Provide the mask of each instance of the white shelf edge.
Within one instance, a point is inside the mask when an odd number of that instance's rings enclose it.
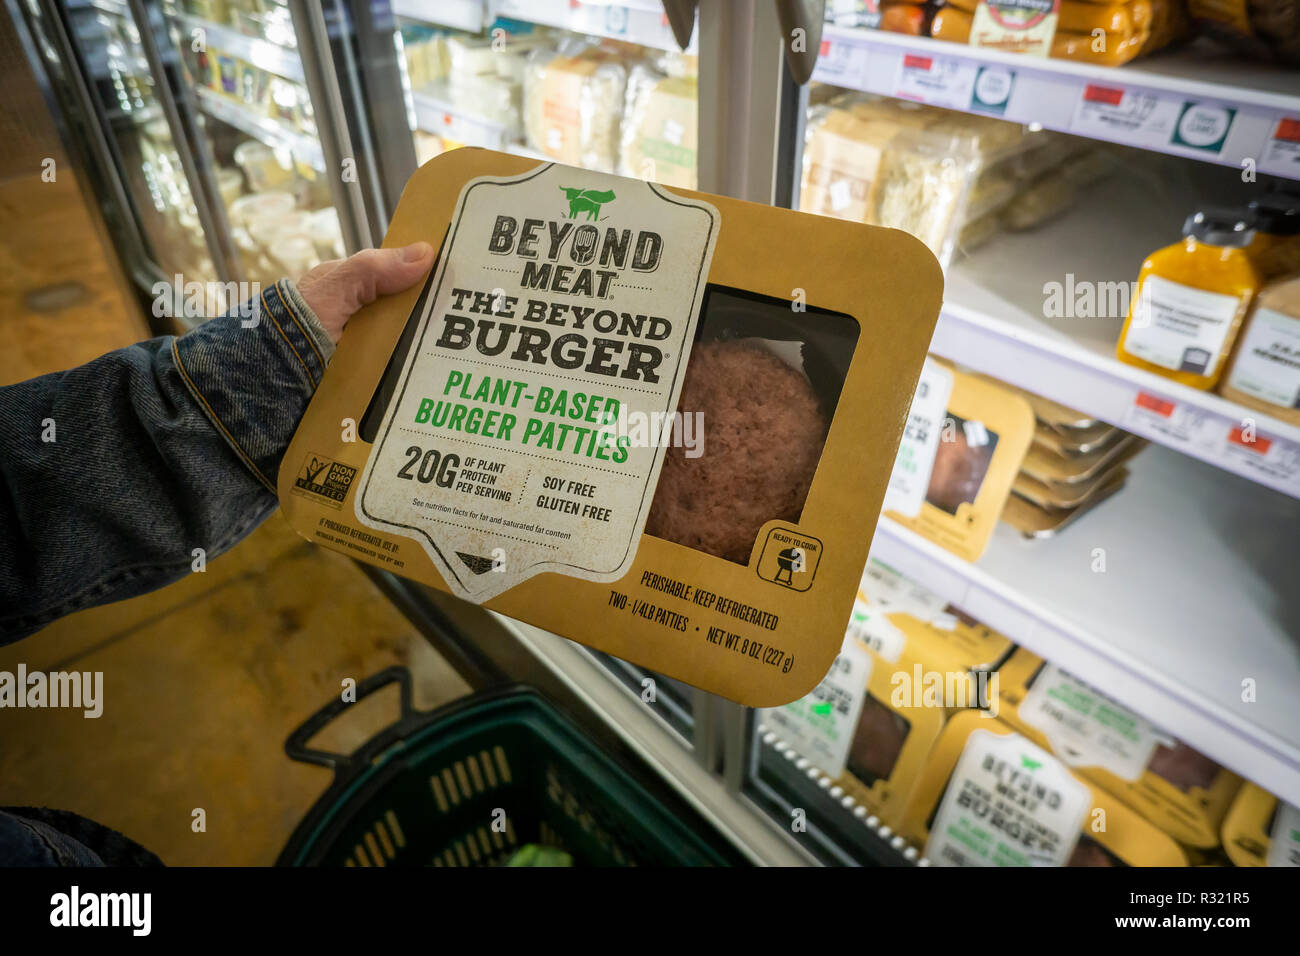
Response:
[[[303,67],[297,51],[271,42],[262,38],[248,36],[229,26],[209,21],[189,13],[179,12],[173,17],[191,30],[198,29],[205,31],[207,49],[220,51],[242,59],[259,68],[299,83],[305,83]]]
[[[1213,759],[1290,802],[1300,802],[1300,750],[1211,701],[1206,701],[1168,676],[1140,662],[1076,623],[1064,620],[1015,587],[992,576],[888,518],[880,518],[872,545],[871,556],[940,594],[967,613],[1021,645],[1099,688],[1121,703],[1160,726],[1165,727]]]
[[[493,0],[493,10],[496,15],[584,34],[629,42],[656,49],[672,52],[679,50],[660,3],[656,0],[627,0],[620,2],[581,0]],[[690,44],[685,52],[697,53],[698,29],[692,31]]]
[[[438,135],[446,135],[467,145],[499,150],[505,149],[509,141],[506,128],[503,124],[476,115],[456,106],[451,100],[440,97],[427,89],[412,91],[412,99],[418,129]]]
[[[274,148],[288,148],[294,158],[305,162],[318,172],[326,172],[323,151],[318,141],[308,135],[293,132],[269,117],[258,116],[242,106],[208,89],[200,87],[195,89],[201,108],[210,116],[234,126],[250,136]]]
[[[483,0],[390,0],[393,14],[404,18],[471,32],[480,32],[486,25],[486,6]]]
[[[1300,180],[1300,147],[1283,154],[1267,152],[1282,119],[1300,120],[1300,92],[1261,88],[1234,81],[1220,82],[1200,78],[1214,71],[1200,70],[1189,59],[1196,51],[1163,53],[1114,68],[1065,60],[1025,56],[944,41],[879,31],[843,28],[827,24],[823,36],[823,48],[812,80],[891,97],[898,96],[898,76],[904,56],[911,55],[970,65],[1004,67],[1016,74],[1012,92],[1003,112],[971,109],[969,88],[965,104],[950,100],[951,92],[938,91],[926,103],[1003,118],[1167,154],[1238,167],[1248,158],[1256,162],[1261,172]],[[1092,128],[1080,128],[1075,121],[1075,107],[1089,85],[1153,95],[1160,100],[1188,103],[1205,102],[1237,110],[1219,150],[1202,149],[1169,142],[1170,134],[1163,134],[1165,142],[1144,141],[1138,130],[1104,136]],[[824,55],[838,46],[847,53],[832,60]],[[1240,70],[1262,70],[1258,66],[1242,65]]]

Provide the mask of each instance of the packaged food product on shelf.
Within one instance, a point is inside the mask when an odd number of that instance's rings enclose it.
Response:
[[[1182,38],[1186,32],[1186,18],[1182,10],[1182,0],[1130,0],[1122,3],[1094,2],[1090,0],[1062,0],[1055,10],[1028,17],[1023,15],[1023,6],[994,0],[949,0],[933,17],[929,34],[936,39],[1033,55],[1075,60],[1116,67],[1142,54],[1148,54]]]
[[[626,111],[622,122],[619,161],[620,174],[691,189],[697,184],[698,88],[694,59],[678,55],[664,55],[656,62],[634,63],[630,69],[626,99]]]
[[[779,707],[817,686],[840,651],[903,422],[942,300],[942,272],[922,244],[901,233],[485,150],[452,150],[417,170],[402,195],[384,244],[444,243],[427,283],[371,305],[340,344],[288,451],[279,498],[292,525],[315,542],[750,706]],[[358,442],[340,438],[339,417],[358,421]],[[790,289],[801,283],[810,293],[804,309],[791,309]],[[708,372],[689,393],[685,385],[698,358]],[[662,509],[661,538],[647,532],[650,511]],[[809,260],[808,248],[834,248],[836,256]]]
[[[1082,779],[1051,754],[986,711],[964,711],[949,720],[923,770],[905,814],[903,835],[925,846],[925,856],[935,866],[1187,866],[1187,857],[1172,838],[1114,797]]]
[[[401,47],[403,62],[411,89],[418,89],[446,78],[449,70],[449,61],[446,32],[425,25],[404,22],[397,36]]]
[[[1220,826],[1242,783],[1242,779],[1078,679],[1022,648],[1017,650],[1000,671],[998,717],[1071,767],[1082,777],[1111,793],[1182,844],[1200,848],[1218,847]]]
[[[1224,397],[1300,426],[1300,274],[1265,287],[1257,298],[1239,337],[1239,342],[1219,390]]]
[[[557,161],[607,172],[617,168],[619,149],[619,134],[629,67],[634,56],[625,46],[567,39],[557,47],[542,47],[529,56],[524,85],[524,126],[528,146]]]
[[[897,694],[891,679],[896,667],[878,656],[850,634],[846,635],[842,652],[821,684],[805,697],[779,708],[763,709],[758,715],[764,729],[774,732],[832,780],[833,786],[852,796],[892,828],[898,827],[919,773],[939,733],[944,719],[942,708],[928,705],[920,695],[905,698]]]
[[[236,147],[234,151],[234,159],[243,172],[250,192],[280,191],[294,180],[294,173],[291,165],[283,164],[274,149],[257,140],[249,140]]]
[[[1132,434],[1125,434],[1117,441],[1091,452],[1072,455],[1061,455],[1043,443],[1033,442],[1020,464],[1024,473],[1038,480],[1054,485],[1064,485],[1073,486],[1098,482],[1103,476],[1129,460],[1144,447],[1144,442]]]
[[[1153,252],[1142,265],[1135,294],[1117,346],[1118,360],[1151,371],[1194,388],[1211,390],[1219,381],[1242,320],[1261,284],[1258,272],[1246,251],[1255,235],[1249,219],[1230,211],[1204,210],[1187,218],[1182,241]]]
[[[999,210],[1015,208],[1031,177],[1073,160],[1082,148],[1078,139],[988,117],[968,115],[906,102],[853,93],[839,95],[810,111],[804,152],[799,203],[801,210],[903,229],[923,240],[946,267],[957,250],[967,250],[997,230]],[[1073,199],[1074,189],[1063,185],[1067,202]],[[1063,172],[1057,176],[1063,183],[1071,182]]]
[[[1237,866],[1300,867],[1300,809],[1279,799],[1254,783],[1247,782],[1241,787],[1224,820],[1222,830],[1222,844],[1231,862]]]
[[[1300,64],[1300,6],[1290,0],[1187,0],[1187,7],[1191,18],[1200,32],[1248,55],[1293,64]]]
[[[976,561],[986,548],[1033,436],[1034,416],[1027,402],[1016,394],[968,374],[952,372],[952,384],[936,442],[932,446],[933,462],[925,495],[915,516],[892,510],[887,512],[894,520],[969,561]]]
[[[1300,195],[1279,191],[1249,202],[1247,209],[1250,220],[1255,228],[1255,237],[1245,249],[1264,281],[1300,272]]]
[[[837,26],[873,29],[921,36],[928,34],[930,19],[941,4],[934,2],[915,2],[911,0],[833,0],[825,8],[825,20]]]
[[[1009,638],[965,614],[933,592],[873,558],[866,567],[848,630],[884,660],[895,665],[918,687],[926,686],[927,675],[943,675],[943,699],[937,702],[948,715],[964,708],[990,705],[988,680],[1014,648]]]

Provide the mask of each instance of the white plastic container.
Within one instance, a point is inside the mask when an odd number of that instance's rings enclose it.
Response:
[[[294,196],[287,192],[262,192],[240,197],[230,203],[230,215],[235,224],[245,226],[256,220],[282,216],[294,210],[296,205]]]

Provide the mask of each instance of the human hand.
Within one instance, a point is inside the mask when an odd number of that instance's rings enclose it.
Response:
[[[382,295],[394,294],[408,289],[425,275],[433,263],[434,249],[428,242],[417,242],[404,247],[364,250],[346,259],[331,260],[318,265],[296,281],[297,290],[316,316],[334,343],[338,343],[346,324],[355,313]]]

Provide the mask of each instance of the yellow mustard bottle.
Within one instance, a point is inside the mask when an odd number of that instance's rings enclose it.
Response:
[[[1261,284],[1260,276],[1246,249],[1256,235],[1250,219],[1234,211],[1201,210],[1185,220],[1182,241],[1153,252],[1142,265],[1135,294],[1117,345],[1117,359],[1198,389],[1211,390],[1219,380],[1241,322]]]
[[[1300,271],[1300,196],[1278,192],[1250,202],[1248,208],[1256,230],[1255,239],[1245,248],[1264,281]]]

